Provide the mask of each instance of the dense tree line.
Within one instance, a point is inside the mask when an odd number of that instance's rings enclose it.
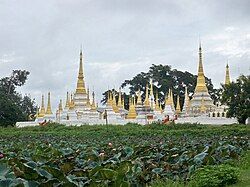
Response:
[[[29,72],[25,70],[13,70],[12,74],[10,76],[6,77],[0,79],[0,126],[4,126],[13,125],[18,121],[23,121],[30,120],[30,116],[31,114],[35,114],[36,110],[34,99],[32,99],[27,95],[23,96],[19,93],[16,90],[17,87],[23,86],[28,78]]]

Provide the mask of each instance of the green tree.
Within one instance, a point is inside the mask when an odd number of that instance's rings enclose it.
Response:
[[[223,85],[222,102],[222,103],[227,105],[229,107],[227,113],[229,118],[230,117],[236,117],[239,123],[245,124],[246,119],[250,116],[250,78],[249,74],[248,76],[241,75],[236,81],[237,82],[233,82],[228,85]]]
[[[5,78],[0,79],[0,108],[1,106],[0,115],[0,125],[5,126],[10,125],[14,125],[17,121],[21,121],[28,120],[30,114],[34,114],[36,110],[35,103],[30,97],[26,96],[22,97],[22,95],[17,92],[16,89],[18,87],[24,85],[28,77],[29,73],[28,71],[24,70],[13,70],[12,74],[8,77],[3,77]]]

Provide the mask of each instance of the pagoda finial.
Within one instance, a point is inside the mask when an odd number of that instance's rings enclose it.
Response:
[[[77,83],[76,94],[86,94],[86,91],[84,79],[83,63],[83,59],[82,48],[80,51],[80,61],[79,68],[78,79]]]
[[[146,91],[145,95],[144,106],[149,107],[150,107],[149,97],[148,92],[148,82],[146,85]]]
[[[46,115],[51,115],[52,114],[51,105],[50,96],[50,92],[48,92],[48,101],[47,106]]]
[[[205,83],[205,78],[203,69],[202,54],[202,50],[201,43],[200,41],[199,48],[199,58],[198,73],[196,88],[195,87],[195,92],[205,92],[209,91],[207,89],[207,87]]]
[[[225,81],[225,85],[229,85],[230,83],[230,76],[228,63],[227,62],[226,69]]]
[[[42,95],[42,99],[40,111],[38,117],[44,117],[45,113],[44,99],[44,95]]]

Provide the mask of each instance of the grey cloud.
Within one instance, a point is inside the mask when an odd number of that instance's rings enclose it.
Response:
[[[204,64],[206,76],[210,77],[217,87],[224,79],[224,70],[227,59],[229,59],[230,70],[233,78],[237,77],[240,73],[249,74],[249,43],[250,29],[249,25],[250,15],[250,1],[246,0],[237,1],[231,0],[210,1],[180,0],[173,1],[163,0],[83,0],[61,0],[41,1],[23,0],[18,1],[1,0],[0,5],[0,74],[5,76],[11,73],[12,69],[26,69],[32,72],[26,85],[20,89],[23,93],[29,93],[40,102],[40,96],[48,91],[52,91],[53,105],[55,109],[60,98],[65,98],[66,91],[74,91],[77,77],[80,45],[83,44],[85,65],[86,83],[97,92],[97,97],[100,102],[102,92],[108,87],[119,86],[123,80],[131,78],[136,74],[142,71],[146,71],[151,64],[169,64],[174,68],[195,73],[197,72],[198,53],[198,46],[199,36],[201,36],[204,52]],[[236,28],[234,31],[227,28]]]

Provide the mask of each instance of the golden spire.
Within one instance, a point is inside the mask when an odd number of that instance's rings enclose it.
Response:
[[[42,99],[41,106],[39,114],[39,117],[44,117],[45,113],[44,99],[44,95],[42,95]]]
[[[159,100],[158,91],[156,91],[156,100],[155,98],[156,102],[155,100],[156,105],[155,110],[157,111],[161,111],[160,105],[159,104]]]
[[[171,94],[170,97],[171,105],[173,109],[175,109],[174,105],[173,94],[172,88],[170,94]]]
[[[178,115],[181,111],[180,105],[179,94],[177,97],[176,110],[176,114]]]
[[[63,111],[62,104],[62,100],[60,98],[59,108],[59,112],[62,112]]]
[[[188,113],[189,113],[190,99],[189,98],[187,86],[185,88],[185,97],[183,106],[183,110],[187,111],[185,112]]]
[[[226,85],[230,84],[230,80],[229,67],[227,62],[226,68],[226,72],[225,81],[225,85]]]
[[[166,92],[165,99],[165,107],[167,105],[171,105],[171,98],[170,100],[171,96],[171,92],[169,88],[168,95]]]
[[[202,51],[201,44],[200,42],[199,51],[199,60],[198,73],[197,82],[195,90],[195,92],[208,92],[207,86],[206,86],[204,73],[203,69],[202,56]]]
[[[153,97],[154,96],[153,91],[153,82],[151,78],[150,83],[150,96]]]
[[[92,99],[91,110],[96,110],[95,99],[95,94],[93,90],[92,95]]]
[[[72,93],[70,99],[69,109],[74,109],[75,105]]]
[[[114,113],[119,113],[119,108],[117,106],[115,94],[115,91],[114,91],[112,99],[112,104],[113,110],[116,112]]]
[[[119,88],[119,93],[118,102],[118,106],[117,104],[118,108],[122,108],[122,97],[121,88]]]
[[[87,107],[91,107],[90,100],[90,96],[89,87],[87,90]]]
[[[135,119],[137,115],[136,113],[135,104],[135,98],[133,97],[131,98],[130,96],[129,101],[129,111],[127,117],[127,119]]]
[[[86,94],[85,84],[84,79],[83,64],[82,55],[83,57],[82,53],[82,49],[81,48],[80,55],[80,63],[79,68],[78,79],[77,83],[76,94]]]
[[[69,108],[70,102],[69,97],[69,93],[67,91],[66,101],[65,108]]]
[[[51,115],[52,113],[51,107],[50,96],[50,92],[48,92],[48,100],[46,113],[47,115]]]
[[[124,99],[125,101],[125,96],[123,94],[122,101],[122,108],[125,109],[125,104]]]
[[[149,97],[148,92],[148,82],[146,85],[146,91],[144,103],[144,106],[149,107],[150,107]]]

